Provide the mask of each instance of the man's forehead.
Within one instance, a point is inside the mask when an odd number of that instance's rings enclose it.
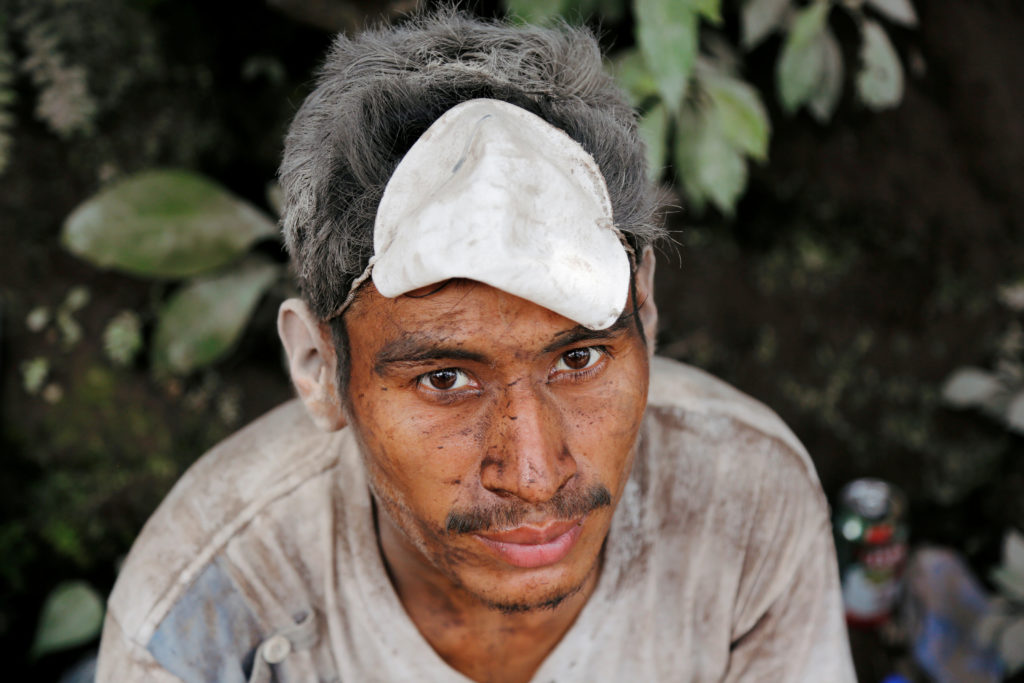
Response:
[[[430,334],[438,338],[452,339],[482,331],[500,331],[506,334],[518,332],[523,333],[550,330],[558,331],[577,328],[578,323],[533,302],[485,283],[464,278],[455,278],[423,287],[395,297],[383,296],[373,282],[366,283],[346,317],[348,327],[365,326],[379,330],[382,336],[394,338],[417,333]]]
[[[383,297],[370,282],[346,314],[346,325],[350,339],[354,334],[374,348],[365,349],[372,353],[376,364],[426,360],[443,357],[486,361],[491,351],[501,348],[521,348],[526,353],[545,353],[581,341],[614,337],[631,326],[632,311],[623,312],[613,324],[601,330],[593,330],[532,302],[482,283],[468,280],[453,280],[393,298]]]

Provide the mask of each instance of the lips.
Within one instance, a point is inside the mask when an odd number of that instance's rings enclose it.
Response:
[[[473,535],[479,540],[492,552],[507,563],[520,568],[534,568],[554,564],[566,557],[574,546],[582,530],[582,519],[570,521],[555,522],[538,527],[526,525],[509,530],[497,532],[480,532]]]

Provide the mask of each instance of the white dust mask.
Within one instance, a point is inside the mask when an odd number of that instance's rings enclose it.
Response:
[[[373,256],[364,275],[352,285],[357,288],[370,272],[376,289],[385,297],[395,297],[425,286],[454,278],[465,278],[482,282],[530,301],[592,329],[605,329],[617,320],[625,307],[630,271],[625,243],[613,225],[611,204],[604,178],[592,157],[572,138],[525,109],[497,100],[477,99],[458,104],[435,121],[405,155],[386,186],[376,217]]]

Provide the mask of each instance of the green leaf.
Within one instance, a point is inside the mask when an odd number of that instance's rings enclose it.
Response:
[[[1024,668],[1024,616],[1019,616],[1001,634],[998,645],[999,652],[1006,665],[1006,676],[1012,676]]]
[[[530,24],[545,24],[561,14],[565,8],[566,0],[506,0],[506,7],[516,20]]]
[[[81,326],[71,313],[64,311],[58,311],[55,321],[56,325],[60,332],[63,345],[66,350],[72,348],[80,342],[83,335],[83,331]]]
[[[91,298],[91,292],[87,287],[81,286],[77,286],[70,289],[64,301],[61,306],[61,310],[71,313],[77,312],[86,306],[89,302]]]
[[[979,407],[986,404],[1006,390],[996,374],[976,367],[964,367],[958,369],[945,381],[941,390],[942,399],[949,405],[955,408],[966,408]]]
[[[1024,601],[1024,573],[1006,566],[999,566],[992,571],[990,576],[999,591],[1005,596],[1015,601]]]
[[[721,0],[684,0],[692,6],[695,11],[709,21],[715,24],[719,24],[722,22],[721,9]]]
[[[27,361],[23,361],[20,366],[22,374],[23,387],[26,393],[33,395],[37,394],[42,388],[50,372],[50,364],[48,359],[40,356]]]
[[[860,53],[862,65],[856,79],[857,91],[862,102],[871,109],[880,110],[896,106],[902,98],[904,83],[903,70],[898,56],[885,31],[877,22],[865,20],[863,24],[863,40]]]
[[[639,134],[645,145],[647,164],[648,177],[651,182],[658,182],[664,174],[667,151],[667,141],[669,125],[669,117],[667,109],[663,103],[658,103],[642,117],[639,123]]]
[[[705,201],[709,201],[727,215],[731,215],[739,198],[746,186],[747,176],[747,166],[742,154],[727,141],[713,121],[700,110],[688,109],[681,113],[678,121],[675,151],[676,164],[685,192],[698,211],[702,208]]]
[[[44,306],[37,306],[31,310],[26,319],[25,323],[27,328],[30,332],[37,333],[42,331],[49,323],[51,319],[51,313],[48,307]]]
[[[825,27],[819,39],[822,44],[823,69],[817,90],[807,102],[808,111],[821,123],[827,123],[834,113],[842,93],[844,78],[844,62],[839,44],[831,30]]]
[[[636,36],[644,59],[656,81],[665,103],[671,112],[678,111],[682,104],[697,55],[698,41],[698,16],[685,1],[674,0],[635,0]]]
[[[612,62],[612,71],[620,87],[625,91],[631,102],[636,107],[642,106],[645,102],[659,93],[658,83],[644,61],[643,55],[637,49],[629,49],[620,53]]]
[[[1024,534],[1014,529],[1010,529],[1004,534],[1002,564],[1009,569],[1024,574]]]
[[[138,275],[160,278],[178,278],[209,271],[235,260],[255,242],[278,234],[275,223],[260,211],[203,176],[180,170],[154,170],[133,175],[108,187],[76,208],[64,223],[62,242],[73,253],[99,267],[111,268]]]
[[[35,658],[47,653],[67,649],[85,643],[99,635],[102,625],[104,611],[103,602],[95,590],[83,581],[73,581],[60,584],[47,597],[43,606],[34,642],[31,648],[31,656]]]
[[[790,0],[748,0],[743,6],[741,12],[742,46],[750,51],[781,25]]]
[[[817,1],[797,13],[791,25],[780,57],[777,63],[777,84],[780,100],[784,110],[790,113],[795,111],[816,93],[823,77],[825,60],[824,52],[825,48],[821,39],[830,7],[827,2]]]
[[[1015,281],[999,287],[998,292],[998,298],[1000,303],[1016,313],[1024,312],[1024,281]]]
[[[787,40],[799,44],[807,44],[813,41],[825,25],[831,8],[829,0],[814,0],[809,5],[796,13],[791,24]]]
[[[197,279],[187,284],[172,295],[159,313],[152,349],[152,361],[154,372],[159,375],[172,374],[183,375],[217,360],[227,354],[237,341],[260,298],[280,274],[280,266],[258,257],[249,257],[240,264],[222,273]]]
[[[725,75],[710,75],[702,82],[714,105],[711,115],[715,117],[717,125],[726,141],[746,154],[760,161],[766,160],[770,133],[770,124],[766,110],[756,90],[745,82]]]
[[[866,0],[866,4],[872,7],[888,19],[894,22],[907,26],[916,26],[918,22],[916,12],[910,0]]]
[[[103,347],[109,360],[116,365],[124,367],[130,365],[142,347],[142,324],[137,314],[129,310],[123,310],[110,320],[104,330],[103,337]]]
[[[1006,408],[1004,418],[1008,429],[1017,433],[1024,434],[1024,391],[1020,391],[1010,399]]]

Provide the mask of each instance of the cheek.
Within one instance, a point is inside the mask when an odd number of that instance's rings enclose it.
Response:
[[[359,430],[368,471],[382,494],[385,489],[418,516],[428,518],[433,524],[441,524],[453,506],[466,502],[469,497],[463,493],[476,479],[480,451],[486,428],[486,419],[478,415],[464,415],[459,411],[447,411],[441,416],[388,395],[396,392],[381,392],[376,396],[365,395],[355,412],[358,424],[373,426]]]
[[[606,485],[615,486],[622,485],[632,463],[632,455],[645,410],[647,390],[646,374],[639,371],[635,373],[626,373],[607,382],[600,392],[582,397],[573,403],[569,416],[569,422],[574,433],[572,451],[593,468]]]
[[[473,450],[465,446],[478,442],[476,432],[462,424],[458,430],[448,430],[420,416],[414,418],[408,410],[392,410],[393,404],[384,412],[379,404],[374,410],[368,402],[359,413],[361,419],[355,424],[370,484],[383,511],[409,543],[434,565],[452,571],[455,566],[470,560],[463,549],[452,546],[445,528],[446,519],[453,508],[467,505],[473,500],[469,492],[475,479],[472,469],[476,460],[469,455]],[[388,428],[360,429],[357,424],[368,425],[388,424]],[[405,415],[404,420],[394,420],[396,415]]]

